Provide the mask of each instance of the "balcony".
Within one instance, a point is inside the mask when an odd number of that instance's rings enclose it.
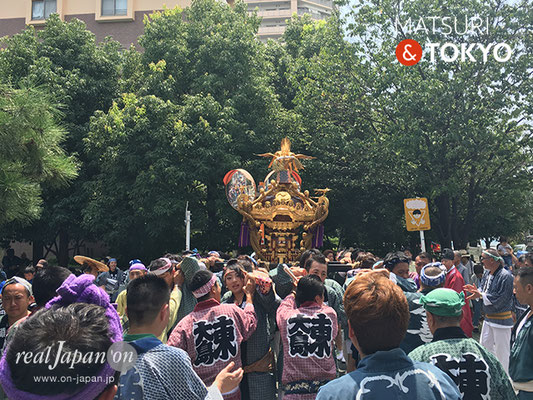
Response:
[[[273,27],[259,27],[258,34],[259,36],[264,35],[282,35],[285,31],[286,26],[277,26]]]
[[[290,8],[289,10],[285,10],[265,11],[257,11],[258,16],[264,18],[262,19],[275,18],[291,18],[292,14]]]
[[[290,6],[291,0],[245,0],[245,3],[248,4],[258,4],[271,3],[275,3],[280,5],[282,4],[284,5],[289,4]]]
[[[332,1],[324,0],[299,0],[299,4],[301,2],[309,3],[307,4],[313,5],[330,10],[334,9],[333,8],[333,3]]]
[[[325,19],[329,17],[331,13],[326,11],[320,12],[319,12],[315,10],[307,9],[305,10],[299,9],[297,15],[301,17],[305,14],[309,15],[312,19],[321,20],[321,19]]]

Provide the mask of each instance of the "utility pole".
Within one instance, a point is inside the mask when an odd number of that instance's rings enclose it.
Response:
[[[185,219],[186,233],[185,250],[187,251],[190,250],[190,227],[191,217],[191,213],[188,209],[188,200],[186,203],[185,215]]]

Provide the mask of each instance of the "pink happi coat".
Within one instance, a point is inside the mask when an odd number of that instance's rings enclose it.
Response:
[[[336,366],[334,358],[333,345],[338,329],[336,312],[330,307],[324,304],[320,305],[314,302],[305,302],[297,309],[294,295],[291,294],[284,299],[277,311],[277,322],[283,343],[283,369],[282,380],[283,384],[305,380],[310,381],[321,381],[336,379]],[[284,400],[311,400],[316,398],[316,393],[312,394],[284,394]]]
[[[216,299],[208,299],[197,304],[192,312],[180,321],[173,331],[167,343],[169,345],[183,349],[189,354],[195,371],[207,386],[211,385],[219,372],[231,362],[235,362],[235,368],[242,367],[240,346],[242,342],[247,340],[255,330],[257,325],[257,319],[253,304],[248,304],[242,309],[234,304],[220,304]],[[240,397],[240,393],[237,397],[234,392],[232,396],[223,396],[232,399]]]

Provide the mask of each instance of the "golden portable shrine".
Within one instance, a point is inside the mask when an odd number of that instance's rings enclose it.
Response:
[[[259,185],[257,191],[254,179],[246,170],[236,169],[227,173],[224,179],[228,201],[243,217],[239,240],[239,247],[251,245],[256,254],[256,258],[273,263],[284,263],[296,261],[305,249],[322,247],[323,231],[323,223],[329,212],[329,201],[326,195],[329,189],[314,189],[317,196],[311,197],[308,190],[301,191],[302,181],[297,171],[304,168],[300,160],[315,158],[291,152],[289,138],[284,138],[281,143],[281,149],[275,153],[267,153],[258,155],[272,158],[269,166],[272,170]]]

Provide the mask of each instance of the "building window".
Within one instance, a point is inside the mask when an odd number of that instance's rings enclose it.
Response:
[[[32,20],[42,20],[46,19],[53,13],[57,12],[57,0],[32,0]]]
[[[127,0],[102,0],[102,16],[118,16],[127,15]]]

